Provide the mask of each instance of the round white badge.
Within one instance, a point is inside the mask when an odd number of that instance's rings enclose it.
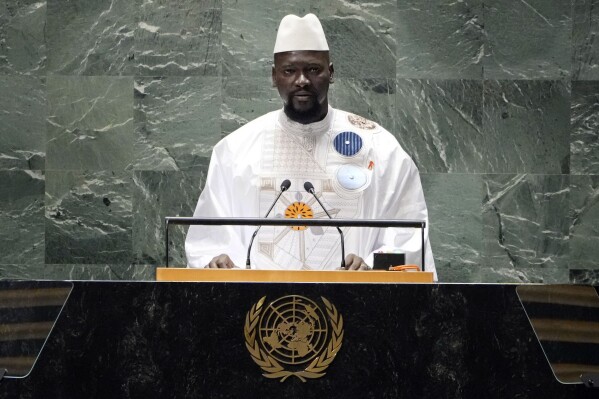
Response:
[[[359,190],[367,184],[368,180],[368,176],[364,169],[358,166],[350,164],[346,164],[341,166],[337,171],[336,176],[339,183],[344,189],[349,190]]]

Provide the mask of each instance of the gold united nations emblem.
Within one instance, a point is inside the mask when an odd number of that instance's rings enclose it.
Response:
[[[262,297],[247,313],[244,328],[246,346],[253,360],[263,371],[265,377],[283,381],[292,375],[304,382],[324,376],[327,369],[341,348],[343,337],[343,319],[333,304],[325,298],[321,297],[325,312],[313,301],[303,296],[291,295],[279,298],[265,305],[266,297]]]

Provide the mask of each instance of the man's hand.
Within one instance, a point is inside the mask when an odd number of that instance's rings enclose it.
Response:
[[[338,268],[341,270],[369,270],[372,269],[365,263],[364,259],[354,254],[348,254],[345,259],[345,265],[346,265],[345,269],[344,269],[342,267]]]
[[[235,268],[237,267],[230,258],[227,254],[222,254],[220,255],[215,257],[210,261],[208,265],[204,266],[207,268],[217,268],[228,269]]]

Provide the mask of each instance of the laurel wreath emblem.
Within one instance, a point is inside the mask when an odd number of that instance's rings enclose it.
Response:
[[[296,371],[287,370],[274,358],[268,355],[265,350],[261,349],[256,336],[257,327],[266,297],[265,295],[256,303],[252,307],[246,315],[244,330],[245,340],[246,346],[254,362],[264,371],[263,376],[273,379],[280,378],[281,383],[291,376],[295,376],[305,383],[309,379],[314,379],[322,377],[326,374],[325,371],[330,365],[341,348],[344,333],[343,328],[343,319],[333,304],[323,297],[321,298],[326,308],[332,331],[331,337],[326,348],[320,355],[313,359],[310,363],[304,370]]]

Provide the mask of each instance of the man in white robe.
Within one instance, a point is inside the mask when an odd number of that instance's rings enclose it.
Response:
[[[323,30],[316,16],[309,14],[302,18],[290,15],[281,21],[275,45],[272,78],[284,103],[283,109],[269,113],[250,122],[221,140],[214,148],[205,186],[194,213],[194,217],[263,217],[280,191],[281,183],[285,180],[292,182],[290,188],[282,194],[271,213],[271,217],[304,218],[328,217],[316,199],[304,189],[304,182],[312,182],[316,194],[326,209],[334,218],[353,219],[411,219],[429,221],[417,167],[392,135],[379,125],[356,115],[332,108],[328,103],[328,88],[333,78],[334,71]],[[317,227],[284,227],[262,226],[252,247],[251,268],[319,270],[340,268],[341,263],[340,235],[335,228]],[[186,239],[186,253],[189,267],[205,267],[228,268],[245,265],[248,246],[255,226],[191,226]],[[344,229],[346,257],[345,261],[347,270],[369,269],[375,252],[401,252],[406,254],[406,263],[421,265],[421,230],[411,228],[392,228],[382,229],[353,227]],[[425,232],[426,271],[436,272],[426,227]]]

